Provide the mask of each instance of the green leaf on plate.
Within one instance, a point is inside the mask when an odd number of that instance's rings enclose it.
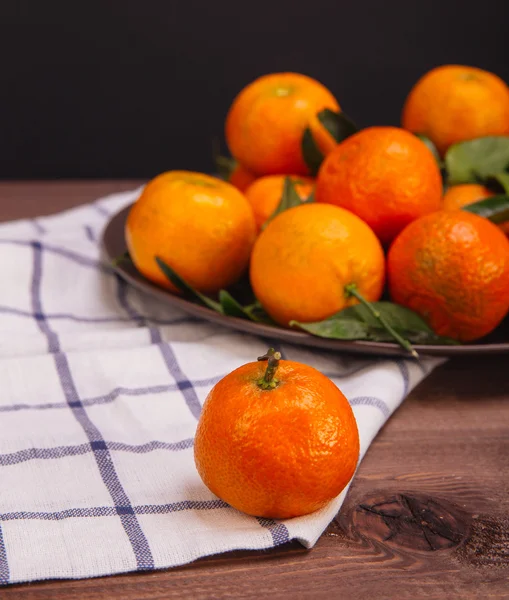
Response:
[[[156,261],[162,271],[172,284],[180,290],[186,297],[219,313],[228,316],[246,319],[257,322],[272,324],[272,321],[265,312],[258,301],[244,307],[227,290],[219,290],[219,302],[218,302],[199,292],[191,286],[182,278],[164,261],[160,257],[156,257]]]
[[[503,223],[509,220],[509,194],[507,195],[495,195],[471,204],[464,206],[463,210],[473,213],[488,219],[494,223],[497,224]]]
[[[251,320],[262,323],[272,325],[277,325],[270,317],[263,308],[259,301],[256,301],[250,305],[244,307],[245,312],[250,316]]]
[[[391,326],[401,330],[406,330],[416,332],[420,332],[433,333],[431,328],[427,324],[417,313],[405,307],[391,302],[383,301],[372,303],[373,307],[380,313]],[[361,320],[369,326],[379,328],[380,324],[373,314],[364,306],[360,304],[355,305],[343,310],[340,314],[355,317]]]
[[[228,291],[224,290],[220,290],[219,295],[219,300],[223,315],[229,316],[251,320],[254,320],[249,313]]]
[[[196,290],[191,286],[182,278],[164,261],[160,257],[156,257],[156,262],[168,280],[184,294],[201,304],[218,312],[222,313],[222,305]]]
[[[278,215],[286,210],[300,205],[306,202],[310,202],[314,198],[313,193],[307,200],[303,202],[296,190],[293,182],[291,178],[287,176],[284,181],[283,191],[280,202],[275,210],[263,225],[262,230],[266,227],[270,221],[274,219]]]
[[[366,307],[360,304],[345,309],[322,321],[311,323],[303,323],[292,321],[289,325],[298,327],[314,335],[327,338],[349,340],[394,341],[393,337],[383,328],[380,323]],[[405,307],[389,302],[373,302],[373,306],[396,331],[413,343],[426,344],[456,344],[455,341],[436,335],[420,316]]]
[[[132,259],[129,252],[125,251],[122,255],[119,256],[114,258],[111,263],[113,267],[117,266],[122,263],[125,262],[132,262]]]
[[[449,184],[474,183],[481,181],[497,173],[502,173],[509,168],[509,136],[489,136],[451,145],[445,156],[445,163]]]
[[[314,139],[309,127],[307,127],[304,132],[301,142],[301,149],[304,160],[312,176],[314,176],[318,173],[319,168],[323,161],[324,157],[315,140]]]
[[[338,143],[349,137],[358,131],[358,127],[353,122],[344,112],[336,112],[327,108],[318,113],[317,118],[323,126]]]
[[[242,306],[227,290],[221,290],[219,293],[219,298],[223,313],[228,316],[246,319],[256,322],[269,324],[273,324],[273,322],[264,310],[259,302],[257,301],[250,305]]]
[[[320,322],[303,323],[296,321],[290,321],[290,327],[296,326],[307,332],[320,337],[333,339],[352,340],[365,340],[369,339],[369,328],[367,324],[355,317],[341,316],[341,312]]]

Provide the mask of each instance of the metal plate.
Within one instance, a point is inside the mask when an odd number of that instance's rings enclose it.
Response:
[[[115,271],[129,283],[140,290],[192,315],[241,331],[286,342],[323,349],[382,356],[408,356],[397,344],[383,342],[334,340],[321,338],[299,331],[261,324],[233,317],[222,315],[210,309],[193,303],[156,286],[142,276],[131,263],[123,263],[114,267]],[[506,319],[493,334],[477,342],[458,346],[424,345],[413,345],[420,354],[448,357],[466,355],[477,355],[509,353],[509,318]],[[126,220],[130,207],[126,208],[111,218],[105,229],[103,237],[103,246],[108,259],[113,260],[127,251],[124,233]]]

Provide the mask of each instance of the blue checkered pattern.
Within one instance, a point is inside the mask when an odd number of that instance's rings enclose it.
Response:
[[[210,554],[236,549],[265,549],[296,539],[311,548],[341,506],[345,493],[316,514],[285,521],[252,518],[236,511],[210,493],[197,475],[193,459],[193,436],[204,400],[211,387],[230,371],[264,352],[268,344],[278,346],[286,358],[303,361],[321,370],[341,387],[354,409],[359,426],[362,456],[377,432],[411,389],[439,362],[429,358],[417,364],[401,360],[362,359],[317,352],[242,334],[189,316],[137,292],[120,279],[103,260],[99,243],[102,230],[111,215],[136,199],[139,191],[116,195],[55,216],[0,225],[0,390],[0,584],[51,578],[77,578],[176,566]]]

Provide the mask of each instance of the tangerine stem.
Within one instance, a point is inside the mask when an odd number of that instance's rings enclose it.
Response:
[[[276,387],[279,381],[274,377],[278,367],[279,367],[279,362],[281,359],[281,353],[274,350],[274,348],[269,348],[266,354],[262,356],[257,359],[258,361],[267,360],[267,367],[265,372],[264,377],[257,382],[258,386],[265,390],[272,389]]]
[[[368,302],[358,290],[356,284],[352,283],[345,286],[345,295],[355,297],[362,305],[366,307],[369,311],[379,322],[383,327],[399,344],[402,347],[410,353],[415,359],[420,357],[409,341],[404,338],[390,325],[379,311],[373,307],[372,303]]]

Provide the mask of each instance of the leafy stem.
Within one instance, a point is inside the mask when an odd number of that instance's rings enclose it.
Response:
[[[500,224],[509,220],[509,195],[500,194],[500,195],[491,196],[476,202],[463,206],[462,210],[476,214],[487,219],[496,224]]]
[[[352,283],[345,286],[345,294],[349,297],[355,297],[378,321],[382,326],[398,343],[402,347],[410,353],[415,358],[419,358],[418,354],[409,341],[401,336],[387,321],[384,317],[371,303],[367,301],[357,288],[356,284]]]

